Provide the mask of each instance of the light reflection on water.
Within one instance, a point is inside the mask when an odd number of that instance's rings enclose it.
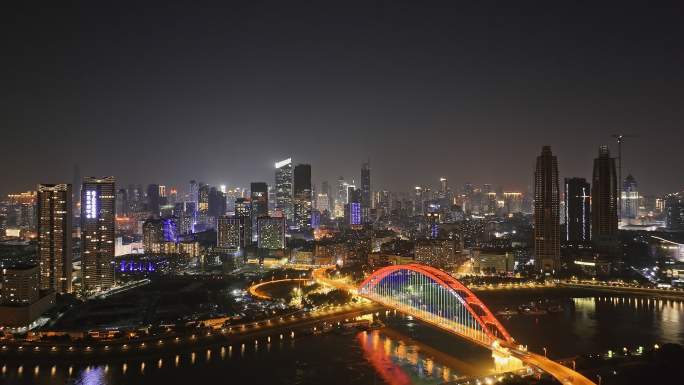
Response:
[[[179,354],[164,355],[143,360],[111,362],[107,365],[82,366],[77,363],[21,364],[1,363],[0,383],[11,385],[47,385],[58,384],[81,385],[129,385],[159,383],[167,385],[209,381],[214,378],[235,382],[248,381],[256,375],[264,382],[279,384],[325,383],[336,384],[345,383],[403,385],[412,384],[431,385],[454,380],[460,376],[488,375],[487,371],[459,348],[448,349],[463,343],[457,339],[429,328],[417,321],[395,317],[403,323],[377,331],[347,335],[334,334],[283,341],[276,335],[271,343],[266,340],[255,343],[220,346]],[[551,353],[557,357],[593,352],[626,345],[631,346],[668,342],[684,343],[684,302],[646,298],[604,296],[583,298],[564,298],[564,312],[540,317],[520,316],[502,321],[519,342],[548,347]],[[233,348],[240,350],[239,354],[233,354]]]

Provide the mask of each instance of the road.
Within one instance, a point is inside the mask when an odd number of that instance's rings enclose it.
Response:
[[[502,342],[501,346],[505,347],[512,356],[520,360],[524,363],[535,367],[551,375],[563,384],[570,385],[596,385],[595,383],[576,371],[560,364],[543,356],[528,351],[522,350],[517,346],[512,346]],[[351,285],[347,283],[331,279],[326,276],[326,272],[335,266],[328,266],[313,270],[312,276],[318,283],[349,291],[356,294],[357,290],[356,286]],[[438,326],[444,328],[444,325],[424,319],[421,315],[416,313],[414,317],[421,320]],[[454,330],[447,331],[465,338],[476,343],[480,343],[476,340]],[[490,349],[494,349],[494,346],[486,346]]]

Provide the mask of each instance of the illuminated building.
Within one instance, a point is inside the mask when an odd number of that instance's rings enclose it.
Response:
[[[599,156],[594,161],[592,184],[591,199],[592,205],[591,209],[592,217],[592,240],[599,252],[603,256],[614,256],[617,243],[618,221],[618,193],[615,158],[610,157],[610,153],[607,146],[601,146],[599,149]]]
[[[443,269],[454,264],[457,252],[456,241],[449,239],[431,239],[429,240],[419,240],[415,242],[414,257],[416,262],[427,265]]]
[[[12,220],[9,221],[8,225],[17,226],[24,230],[34,231],[36,227],[35,215],[36,203],[36,199],[37,195],[36,191],[28,191],[9,195],[8,195]]]
[[[98,178],[86,177],[82,186],[81,207],[81,238],[83,286],[86,292],[110,289],[114,284],[114,257],[115,253],[114,246],[115,224],[115,177]]]
[[[209,224],[209,204],[210,186],[200,182],[198,190],[197,213],[196,227],[194,231],[203,231],[207,229]]]
[[[285,247],[285,222],[283,217],[261,217],[257,219],[258,233],[258,248],[272,250],[281,249]]]
[[[369,162],[362,163],[361,174],[360,199],[362,214],[362,223],[369,223],[370,214],[370,210],[372,207],[372,201],[371,178],[371,172]]]
[[[251,201],[247,198],[238,198],[235,202],[235,216],[238,218],[242,218],[244,222],[244,245],[247,246],[252,244],[252,213]]]
[[[275,163],[275,208],[281,210],[288,223],[292,223],[294,218],[293,207],[293,167],[291,158],[289,158]]]
[[[158,188],[158,194],[160,198],[164,198],[167,197],[166,188],[166,186],[164,185],[159,185]]]
[[[316,205],[316,209],[320,212],[322,213],[326,211],[330,211],[329,202],[329,198],[327,193],[319,193],[317,196]]]
[[[311,170],[311,166],[307,164],[299,164],[294,167],[293,178],[294,182],[293,187],[294,223],[296,228],[300,230],[307,230],[311,229],[312,201]]]
[[[338,188],[336,198],[335,198],[333,214],[336,218],[344,217],[345,213],[344,212],[344,206],[348,203],[347,198],[347,190],[346,183],[343,177],[338,177]]]
[[[503,192],[504,200],[504,207],[506,214],[513,214],[522,212],[523,194],[519,192]]]
[[[558,270],[560,263],[560,212],[559,181],[557,159],[552,153],[549,146],[544,146],[541,155],[537,157],[535,173],[534,225],[535,257],[537,271],[550,272]]]
[[[227,206],[225,194],[215,187],[211,187],[209,192],[208,207],[208,215],[211,219],[212,225],[216,222],[217,218],[226,214]]]
[[[268,187],[266,183],[262,182],[254,182],[250,184],[251,212],[252,228],[252,241],[257,241],[257,220],[261,217],[268,216]]]
[[[637,188],[637,182],[631,174],[624,179],[620,202],[621,208],[621,217],[625,223],[632,223],[639,215],[639,194]]]
[[[38,219],[38,254],[40,266],[40,289],[51,289],[61,294],[66,293],[71,293],[72,289],[72,221],[73,217],[72,210],[72,186],[68,184],[40,184],[37,189],[38,197],[37,203]]]
[[[676,193],[674,194],[668,194],[664,199],[663,210],[665,211],[666,227],[669,230],[684,230],[684,193]]]
[[[229,252],[233,252],[245,247],[246,236],[245,231],[245,223],[246,217],[233,217],[223,216],[218,219],[217,228],[217,249],[220,251]]]
[[[436,239],[438,237],[439,229],[439,214],[435,212],[429,212],[424,216],[426,217],[428,238],[432,239]]]
[[[563,239],[571,245],[588,245],[591,239],[591,203],[590,186],[584,178],[565,178],[565,182],[564,199],[565,203],[564,207],[566,220]]]
[[[143,225],[143,244],[145,253],[159,253],[161,249],[161,245],[164,241],[164,237],[163,226],[162,220],[152,218],[145,221]]]
[[[40,280],[40,267],[33,265],[14,265],[0,270],[0,326],[10,332],[23,332],[36,326],[37,318],[55,304],[55,291],[50,291],[41,297],[39,290]]]

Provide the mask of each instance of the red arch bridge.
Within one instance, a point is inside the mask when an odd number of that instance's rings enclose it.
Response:
[[[594,383],[579,373],[545,357],[528,351],[516,342],[481,300],[463,284],[450,275],[436,268],[418,264],[386,266],[374,272],[357,288],[325,277],[325,268],[314,271],[314,278],[321,283],[356,292],[360,296],[401,312],[491,350],[498,371],[514,370],[522,367],[523,363],[536,367],[548,373],[564,384],[574,384],[589,385]]]

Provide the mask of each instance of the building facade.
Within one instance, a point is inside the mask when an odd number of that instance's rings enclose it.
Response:
[[[560,205],[559,182],[557,158],[553,155],[549,146],[544,146],[541,155],[537,157],[535,173],[534,230],[535,262],[537,270],[543,272],[552,272],[560,268]]]
[[[565,184],[564,197],[565,203],[564,207],[565,213],[565,225],[563,237],[564,241],[572,245],[586,245],[590,244],[591,238],[591,192],[589,183],[583,178],[565,178]]]
[[[288,223],[292,223],[294,218],[293,207],[293,167],[291,158],[289,158],[275,163],[275,209],[282,211],[283,215]]]
[[[311,181],[311,166],[307,164],[299,164],[294,167],[293,205],[294,203],[294,224],[297,229],[305,231],[311,229],[312,205],[312,201],[313,195]]]
[[[40,184],[37,189],[38,197],[37,201],[38,221],[38,252],[40,267],[40,288],[46,290],[51,289],[61,294],[72,292],[72,217],[72,186],[68,184]]]
[[[599,156],[595,158],[594,163],[591,191],[592,232],[592,240],[598,251],[601,256],[609,258],[614,256],[617,242],[618,222],[618,191],[615,158],[611,158],[608,146],[601,146],[599,149]]]
[[[114,286],[115,282],[114,271],[114,260],[115,252],[114,248],[115,226],[115,177],[98,178],[86,177],[82,186],[81,199],[81,252],[83,289],[87,292],[106,290]]]

